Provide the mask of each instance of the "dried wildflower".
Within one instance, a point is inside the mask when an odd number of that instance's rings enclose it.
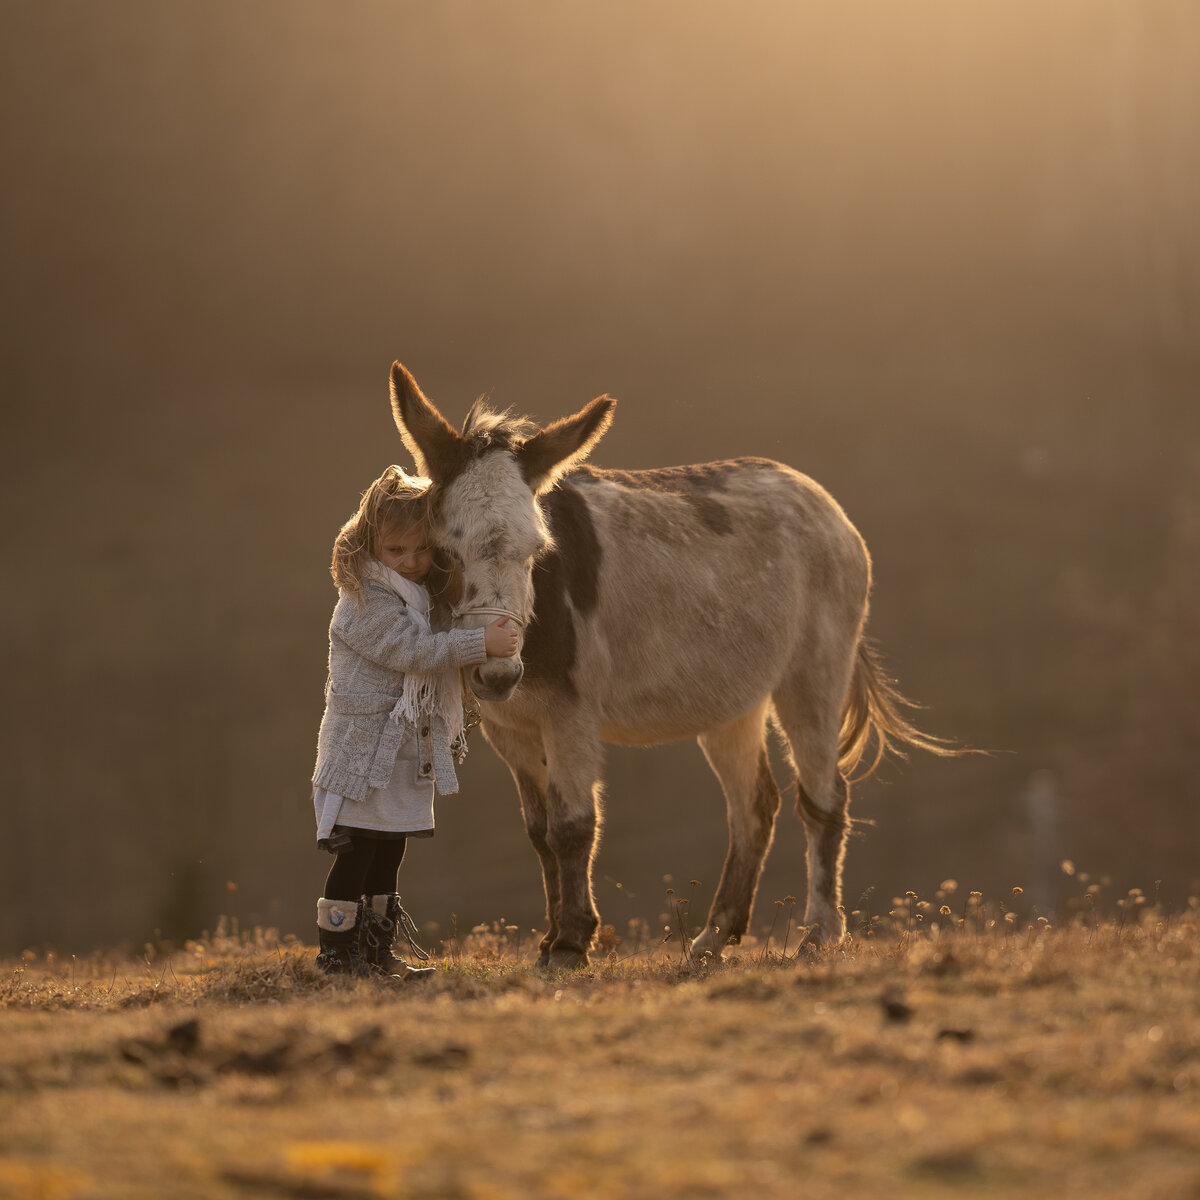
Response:
[[[1023,894],[1023,888],[1019,886],[1015,886],[1011,889],[1014,896],[1019,896]]]
[[[944,904],[939,910],[939,914],[942,916],[948,916],[952,915],[950,907]]]
[[[601,926],[597,933],[597,945],[599,950],[604,953],[613,953],[623,940],[616,933],[615,929],[610,923]]]

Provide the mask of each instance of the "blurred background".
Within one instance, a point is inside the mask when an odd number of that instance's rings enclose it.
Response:
[[[1200,10],[1189,0],[808,3],[405,3],[268,0],[257,5],[11,0],[0,14],[3,181],[3,576],[5,823],[1,952],[50,946],[62,953],[194,936],[224,915],[311,938],[327,857],[314,849],[309,784],[325,674],[331,540],[366,485],[390,461],[409,463],[389,417],[387,371],[399,357],[456,425],[479,393],[547,422],[608,391],[621,406],[593,462],[626,469],[751,454],[782,459],[828,486],[866,538],[877,566],[871,630],[928,730],[1004,753],[945,762],[918,755],[855,789],[854,813],[873,822],[850,844],[846,903],[884,912],[897,892],[928,894],[948,877],[992,897],[1019,885],[1047,912],[1062,904],[1062,862],[1183,905],[1200,876],[1200,596]],[[604,919],[659,918],[667,874],[691,890],[698,922],[718,877],[725,843],[723,800],[694,743],[609,755],[607,828],[595,875]],[[446,931],[500,918],[529,929],[541,921],[541,880],[506,769],[479,738],[459,797],[440,802],[438,838],[411,846],[401,888],[411,912]],[[769,925],[775,899],[803,892],[803,837],[787,801],[759,899],[755,927]]]

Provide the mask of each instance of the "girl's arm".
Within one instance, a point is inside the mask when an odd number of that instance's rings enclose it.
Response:
[[[434,673],[442,670],[484,663],[487,658],[484,629],[459,629],[442,632],[424,632],[414,620],[401,600],[365,582],[362,605],[349,595],[342,595],[334,611],[330,633],[343,641],[360,656],[392,671]]]

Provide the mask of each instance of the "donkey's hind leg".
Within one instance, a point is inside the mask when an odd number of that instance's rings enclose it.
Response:
[[[546,901],[546,916],[548,927],[539,944],[539,965],[548,966],[550,948],[558,936],[557,915],[561,907],[558,862],[548,842],[547,792],[548,776],[541,739],[536,734],[524,733],[485,722],[483,726],[485,736],[510,769],[518,790],[526,831],[541,864]]]
[[[776,715],[790,749],[798,784],[797,810],[806,831],[807,899],[804,922],[809,928],[808,939],[825,943],[839,942],[845,935],[845,918],[841,903],[842,873],[846,839],[849,829],[849,788],[838,768],[843,689],[840,685],[818,690],[812,687],[810,678],[775,692]],[[837,696],[837,703],[830,703],[829,696]]]
[[[722,874],[707,920],[706,927],[692,943],[692,952],[698,955],[710,952],[718,955],[727,941],[738,941],[746,931],[765,858],[773,837],[774,824],[781,796],[772,775],[765,742],[766,703],[745,716],[700,736],[698,741],[726,796],[729,844]]]

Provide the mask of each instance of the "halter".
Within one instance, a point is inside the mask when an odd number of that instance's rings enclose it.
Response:
[[[469,689],[465,674],[463,678],[464,704],[464,736],[481,723],[482,715],[479,708],[479,702]],[[490,606],[474,606],[466,608],[455,609],[452,614],[455,620],[467,615],[480,614],[492,616],[504,616],[522,628],[528,623],[507,609]]]
[[[505,617],[509,619],[522,629],[527,625],[527,621],[523,619],[516,614],[504,608],[488,606],[472,606],[474,607],[456,609],[453,613],[455,620],[468,615],[480,614]]]

